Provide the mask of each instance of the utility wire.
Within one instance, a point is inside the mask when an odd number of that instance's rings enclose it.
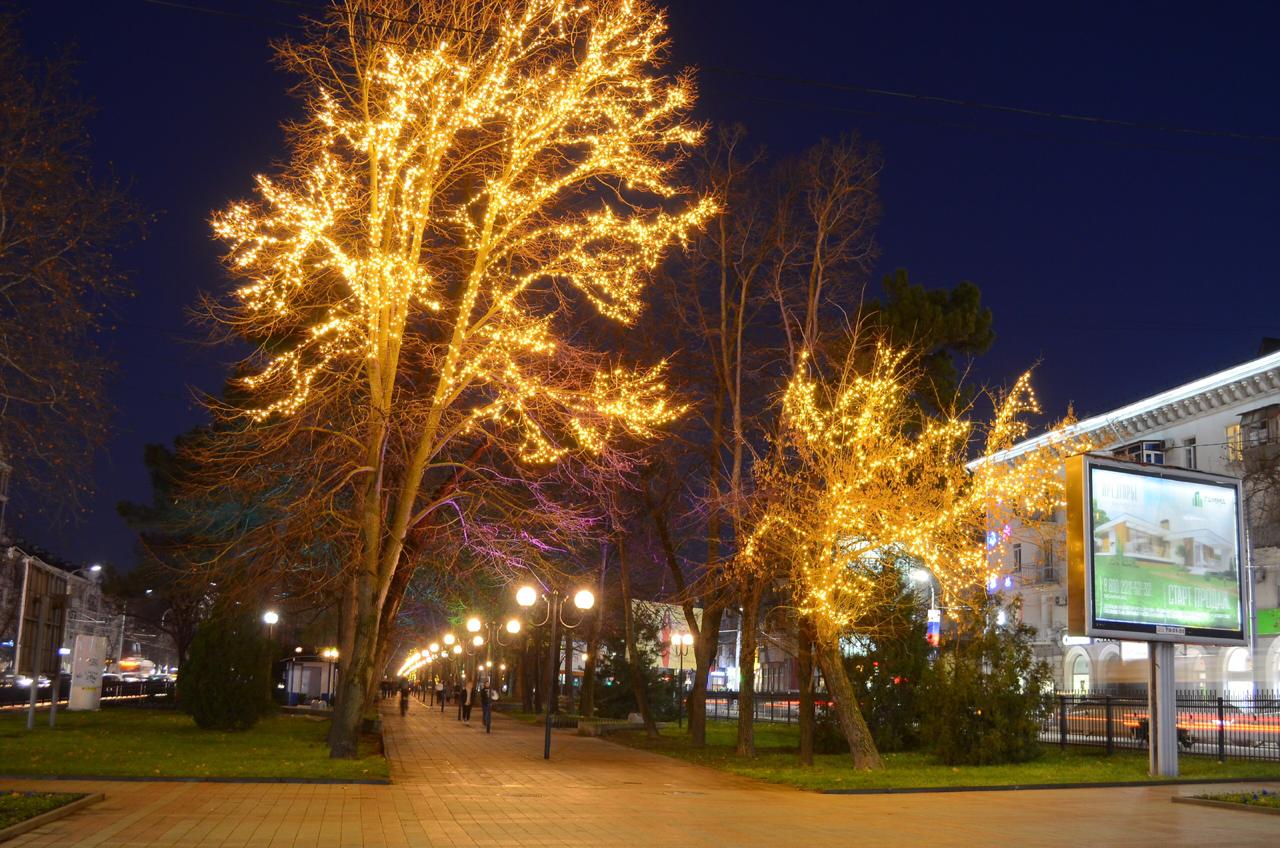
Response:
[[[788,85],[859,94],[1049,120],[1086,125],[1141,130],[1168,134],[1274,144],[1280,144],[1280,136],[1225,130],[1189,127],[1007,105],[917,92],[911,92],[710,64],[700,69],[707,72],[777,82]],[[269,24],[274,27],[306,29],[303,21],[285,22],[256,15],[172,0],[138,0],[144,4]],[[491,30],[468,29],[426,20],[409,20],[358,9],[356,14],[397,23],[468,34],[492,34]],[[325,10],[300,0],[271,0],[278,5],[319,13]],[[808,104],[812,107],[880,117],[893,117],[884,114],[839,107]],[[784,105],[796,105],[788,101],[755,98],[765,102]],[[972,125],[951,124],[959,128],[981,129]],[[390,41],[378,41],[395,46],[408,46]]]
[[[908,92],[841,83],[721,66],[703,66],[702,71],[767,80],[793,85],[864,94],[1010,114],[1103,126],[1109,126],[1178,134],[1280,144],[1280,136],[1254,134],[1223,130],[1184,127],[1087,115],[1057,112],[912,92]]]

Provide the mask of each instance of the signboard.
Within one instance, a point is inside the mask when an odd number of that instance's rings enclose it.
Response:
[[[102,687],[102,673],[105,666],[107,647],[107,640],[102,636],[76,635],[72,661],[71,688],[67,707],[71,710],[99,710]]]
[[[1258,636],[1269,635],[1280,635],[1280,609],[1263,609],[1257,611],[1257,628],[1256,632]]]
[[[29,673],[34,677],[39,674],[58,675],[61,665],[61,650],[66,612],[66,600],[69,589],[67,573],[27,559],[22,596],[22,606],[17,637],[16,670]]]
[[[1239,480],[1205,473],[1141,465],[1088,455],[1071,458],[1067,464],[1069,581],[1069,624],[1072,634],[1135,640],[1228,645],[1247,645],[1247,605],[1242,566],[1243,513]]]

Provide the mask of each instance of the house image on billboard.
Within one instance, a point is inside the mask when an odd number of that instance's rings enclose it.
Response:
[[[1181,566],[1194,574],[1229,572],[1233,567],[1232,557],[1228,555],[1232,543],[1211,530],[1204,528],[1189,528],[1172,531],[1168,520],[1163,520],[1157,525],[1131,515],[1124,514],[1094,528],[1095,553],[1129,557]]]

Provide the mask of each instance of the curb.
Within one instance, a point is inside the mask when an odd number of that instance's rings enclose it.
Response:
[[[1271,783],[1280,782],[1280,777],[1252,777],[1127,781],[1082,783],[1057,783],[975,786],[909,787],[905,788],[827,789],[817,790],[818,794],[835,795],[863,795],[1017,791],[1142,787],[1246,783]]]
[[[58,775],[0,774],[0,780],[83,781],[104,782],[211,783],[242,784],[295,784],[318,785],[393,785],[390,778],[343,779],[335,778],[245,777],[150,776],[59,775]]]
[[[79,810],[105,800],[104,793],[91,793],[83,797],[72,801],[55,809],[15,824],[0,830],[0,843],[47,824],[58,820]]]
[[[1174,796],[1170,801],[1177,803],[1257,813],[1275,815],[1280,815],[1280,808],[1266,807],[1241,803],[1221,801],[1213,799],[1198,798],[1186,796]]]

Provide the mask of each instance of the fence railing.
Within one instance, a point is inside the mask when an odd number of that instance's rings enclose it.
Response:
[[[752,714],[755,721],[773,722],[789,724],[798,721],[799,695],[798,691],[783,691],[779,692],[756,692],[753,699]],[[708,691],[706,698],[706,715],[711,718],[737,718],[739,714],[739,695],[738,691],[720,690]],[[823,692],[814,694],[819,709],[826,705],[828,696]]]
[[[154,705],[174,702],[175,682],[165,679],[148,679],[144,680],[103,680],[101,703],[105,706],[121,706],[133,704]],[[15,681],[0,685],[0,709],[15,709],[29,705],[32,684],[18,685]],[[36,687],[36,705],[46,707],[51,703],[54,687],[51,681],[43,678]],[[67,703],[70,690],[70,676],[62,675],[58,689],[58,701],[61,706]]]
[[[1262,691],[1246,696],[1196,690],[1176,692],[1178,746],[1181,753],[1216,757],[1220,760],[1261,760],[1280,761],[1280,692]],[[1103,747],[1109,752],[1118,749],[1146,749],[1149,742],[1149,715],[1146,697],[1133,695],[1061,693],[1054,697],[1054,707],[1041,726],[1041,740],[1065,747],[1069,745]]]

